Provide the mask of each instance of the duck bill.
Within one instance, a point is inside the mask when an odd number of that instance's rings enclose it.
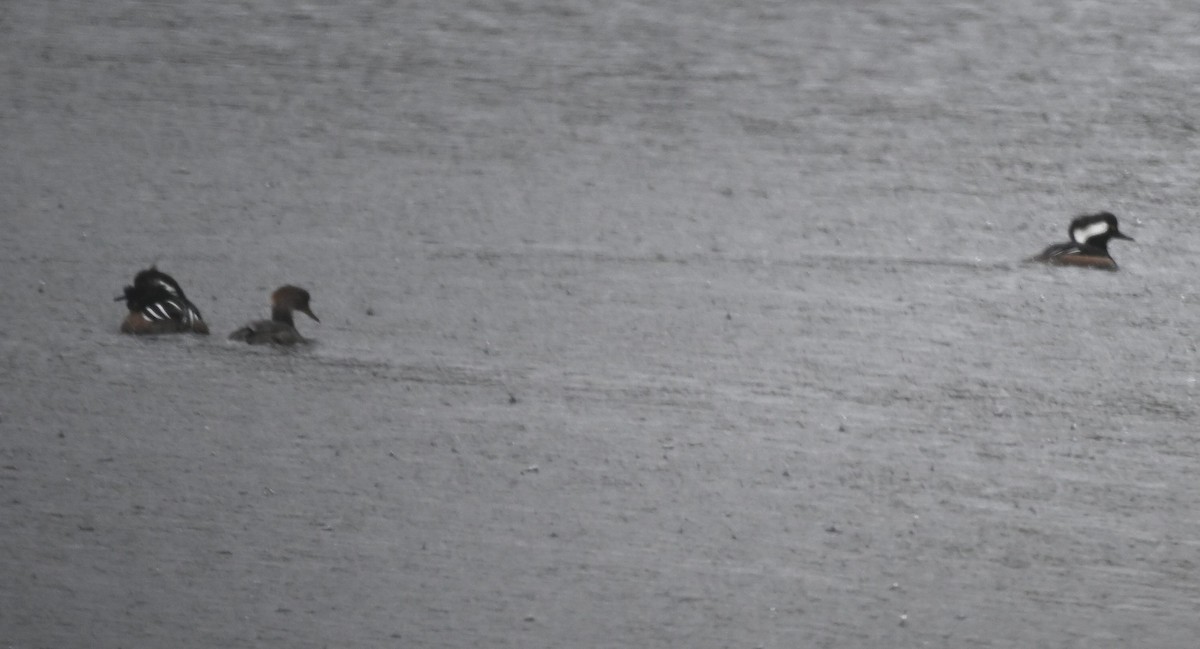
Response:
[[[1112,237],[1116,238],[1130,241],[1135,243],[1135,239],[1122,233],[1118,231],[1113,233],[1112,232]]]
[[[320,322],[319,318],[308,308],[300,309],[299,310],[308,316],[317,322]]]

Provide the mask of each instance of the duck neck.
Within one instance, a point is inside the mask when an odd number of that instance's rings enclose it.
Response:
[[[278,306],[274,306],[272,309],[272,320],[276,322],[281,323],[294,328],[294,322],[292,310],[286,307]]]

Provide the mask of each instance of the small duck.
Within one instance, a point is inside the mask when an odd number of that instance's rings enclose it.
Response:
[[[176,333],[210,334],[209,328],[196,306],[189,301],[176,279],[152,266],[136,274],[132,285],[125,287],[123,295],[117,296],[114,301],[125,300],[129,313],[120,326],[121,333],[138,335]]]
[[[1118,270],[1118,266],[1108,252],[1108,242],[1113,238],[1134,241],[1134,239],[1119,231],[1117,219],[1112,213],[1106,211],[1077,217],[1069,224],[1069,234],[1072,242],[1051,245],[1038,255],[1031,257],[1026,261],[1062,265],[1068,265],[1114,271]]]
[[[310,295],[307,290],[291,285],[283,285],[271,293],[272,315],[271,320],[262,320],[250,323],[232,333],[228,339],[254,344],[292,345],[308,341],[296,330],[292,312],[298,311],[307,315],[315,321],[320,322],[309,306]]]

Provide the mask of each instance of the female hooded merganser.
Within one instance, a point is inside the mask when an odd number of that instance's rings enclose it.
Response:
[[[262,320],[250,323],[232,333],[230,339],[255,344],[293,345],[307,340],[295,329],[293,315],[294,310],[307,315],[315,321],[320,322],[309,307],[310,295],[306,290],[295,286],[285,285],[274,291],[271,296],[272,316],[270,320]]]
[[[115,301],[125,300],[129,312],[119,328],[122,333],[133,334],[196,333],[209,335],[209,329],[198,310],[186,297],[181,287],[175,279],[153,266],[136,274],[133,284],[124,288],[124,294],[116,297]]]
[[[1119,268],[1110,255],[1107,248],[1109,240],[1114,238],[1132,241],[1135,240],[1119,231],[1117,219],[1111,212],[1102,212],[1094,214],[1079,216],[1072,221],[1069,227],[1071,242],[1052,245],[1048,247],[1040,254],[1027,260],[1057,265],[1069,265],[1115,271]]]

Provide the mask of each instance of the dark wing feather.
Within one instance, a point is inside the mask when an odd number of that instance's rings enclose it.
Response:
[[[1039,254],[1031,258],[1030,261],[1036,261],[1045,262],[1066,255],[1080,254],[1082,251],[1080,246],[1074,243],[1062,243],[1049,246]]]
[[[185,327],[190,327],[203,320],[198,310],[189,302],[185,300],[172,298],[154,302],[142,308],[141,313],[146,319],[152,322],[173,322]]]

